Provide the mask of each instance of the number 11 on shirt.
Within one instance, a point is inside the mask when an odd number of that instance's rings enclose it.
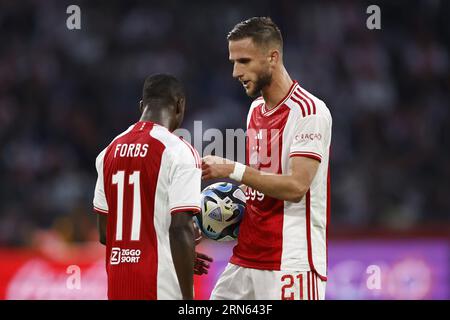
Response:
[[[140,237],[141,214],[140,179],[140,171],[134,171],[129,177],[129,185],[134,185],[133,192],[133,203],[132,222],[131,241],[139,241]],[[123,205],[125,181],[125,171],[117,171],[112,177],[112,184],[117,185],[117,212],[116,235],[116,241],[122,241],[123,225]]]

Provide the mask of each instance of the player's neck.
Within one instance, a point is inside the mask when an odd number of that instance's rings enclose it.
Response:
[[[288,93],[292,85],[293,81],[283,66],[279,73],[274,73],[271,84],[263,89],[262,94],[265,102],[265,106],[267,110],[274,108]]]
[[[155,123],[165,127],[170,130],[171,128],[171,124],[170,117],[167,116],[164,111],[157,113],[159,112],[149,111],[151,110],[148,110],[144,111],[139,121],[147,121]]]

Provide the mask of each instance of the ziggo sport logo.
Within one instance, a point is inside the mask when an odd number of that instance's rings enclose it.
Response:
[[[137,249],[122,249],[117,247],[113,247],[111,252],[110,263],[112,265],[117,265],[121,263],[138,263],[140,258],[141,252],[141,250]]]

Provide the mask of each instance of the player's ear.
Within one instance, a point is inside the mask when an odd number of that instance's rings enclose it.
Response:
[[[185,98],[183,97],[179,97],[176,103],[176,112],[177,116],[183,116],[185,108]]]
[[[182,122],[184,117],[185,105],[185,101],[184,97],[177,97],[177,99],[175,105],[175,109],[174,120],[176,124],[175,125],[174,130],[177,128],[179,128]]]
[[[139,104],[139,108],[141,115],[143,113],[144,109],[144,107],[143,100],[140,100]]]
[[[278,63],[280,59],[280,52],[278,50],[274,50],[270,52],[269,59],[269,63],[272,65],[274,65]]]

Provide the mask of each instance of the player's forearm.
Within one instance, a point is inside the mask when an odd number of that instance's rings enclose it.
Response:
[[[244,184],[266,195],[280,200],[294,202],[300,202],[307,191],[308,187],[300,181],[292,176],[288,175],[268,174],[247,166],[241,181]]]
[[[241,179],[242,170],[238,170],[239,172],[234,171],[240,167],[237,167],[235,162],[215,156],[204,156],[202,164],[202,179],[227,178],[229,177],[245,185],[263,193],[268,196],[284,201],[299,202],[307,191],[309,187],[308,179],[310,178],[310,174],[285,175],[267,174],[247,166],[246,166]],[[233,178],[233,176],[239,176],[239,178]]]
[[[173,260],[183,298],[184,299],[193,299],[193,284],[194,264],[195,254],[194,233],[192,225],[186,226],[171,227],[169,231],[170,242]]]

